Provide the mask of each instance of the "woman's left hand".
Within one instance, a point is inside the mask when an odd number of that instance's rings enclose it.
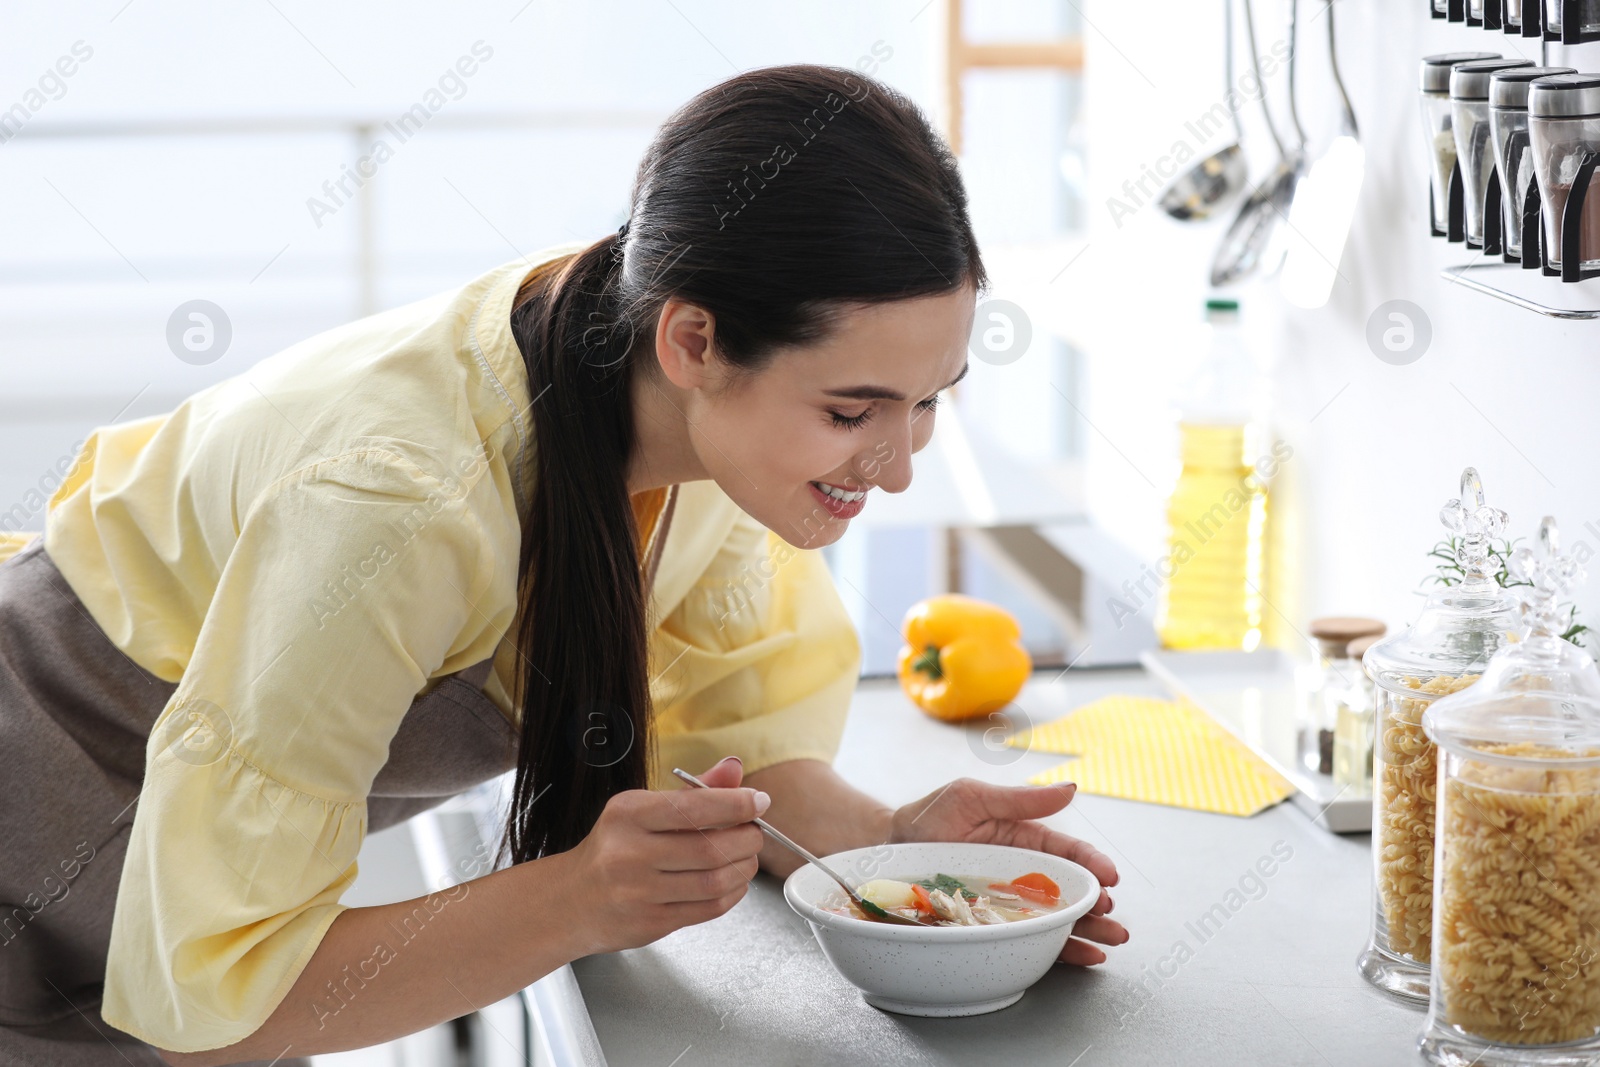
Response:
[[[890,842],[939,841],[990,843],[1034,850],[1059,856],[1086,867],[1104,887],[1115,886],[1120,878],[1111,859],[1091,845],[1034,821],[1064,809],[1074,796],[1076,784],[1012,787],[998,786],[965,777],[954,781],[925,798],[897,809],[891,819]],[[1072,935],[1059,957],[1062,962],[1088,966],[1106,961],[1106,954],[1090,942],[1116,946],[1128,941],[1128,932],[1121,924],[1107,917],[1114,904],[1105,888],[1089,913],[1075,924]]]

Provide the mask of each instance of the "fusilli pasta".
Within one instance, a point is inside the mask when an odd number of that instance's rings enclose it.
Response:
[[[1507,766],[1462,758],[1459,772],[1448,779],[1442,803],[1442,857],[1436,971],[1442,1020],[1486,1040],[1513,1045],[1551,1044],[1590,1038],[1600,1032],[1600,770]],[[1571,752],[1520,742],[1478,746],[1483,752],[1538,758],[1571,757]]]
[[[1436,776],[1436,750],[1422,729],[1421,717],[1433,700],[1403,697],[1381,689],[1377,744],[1381,770],[1378,782],[1377,838],[1377,889],[1388,936],[1387,949],[1422,963],[1429,962],[1431,949]],[[1478,679],[1479,675],[1456,676],[1440,675],[1423,680],[1410,677],[1399,679],[1406,687],[1435,698],[1464,689]]]

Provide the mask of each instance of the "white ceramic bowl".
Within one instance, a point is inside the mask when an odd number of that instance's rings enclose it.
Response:
[[[825,863],[854,885],[874,878],[921,879],[942,872],[958,876],[991,876],[999,882],[1038,870],[1060,885],[1062,906],[1054,912],[1009,923],[966,927],[917,927],[874,922],[822,910],[817,904],[843,892],[827,875],[808,863],[800,867],[785,881],[785,897],[795,911],[809,921],[826,956],[846,979],[859,987],[866,1002],[887,1011],[918,1016],[966,1016],[995,1011],[1015,1003],[1056,961],[1077,921],[1093,907],[1101,888],[1092,873],[1076,863],[1048,854],[1006,846],[960,843],[912,843],[874,846],[822,857]]]

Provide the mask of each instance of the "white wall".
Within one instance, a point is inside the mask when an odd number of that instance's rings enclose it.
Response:
[[[361,315],[357,221],[369,207],[378,231],[372,309],[401,305],[546,245],[606,234],[622,221],[635,168],[659,121],[701,90],[747,68],[802,60],[853,67],[877,45],[894,53],[874,74],[922,100],[938,99],[933,47],[939,13],[917,0],[871,5],[832,0],[782,18],[760,17],[727,0],[619,0],[590,4],[514,0],[454,6],[420,2],[324,4],[302,0],[238,6],[183,0],[159,3],[99,0],[77,5],[10,5],[0,35],[0,115],[22,101],[73,47],[91,52],[30,117],[21,135],[0,142],[0,516],[27,502],[94,426],[171,410],[183,398],[303,338]],[[494,52],[353,201],[316,220],[306,203],[360,154],[349,132],[63,137],[63,130],[116,130],[128,122],[395,118],[410,107],[477,42]],[[209,366],[181,363],[167,347],[166,325],[176,306],[199,297],[218,303],[232,322],[232,346]],[[445,128],[446,121],[464,116],[547,116],[548,125],[478,131]]]
[[[1511,512],[1513,533],[1532,537],[1546,512],[1600,552],[1600,533],[1584,533],[1584,523],[1600,524],[1594,413],[1600,398],[1600,323],[1562,323],[1465,290],[1439,277],[1441,267],[1467,262],[1475,254],[1427,235],[1425,158],[1418,114],[1417,67],[1422,54],[1480,49],[1539,60],[1537,44],[1427,19],[1422,0],[1339,0],[1337,14],[1341,65],[1361,126],[1368,164],[1357,218],[1328,307],[1312,312],[1288,307],[1271,282],[1246,284],[1236,294],[1272,360],[1275,431],[1295,449],[1281,487],[1290,567],[1273,600],[1298,629],[1314,614],[1375,613],[1395,626],[1411,621],[1419,602],[1412,591],[1429,569],[1423,553],[1445,533],[1436,516],[1467,464],[1480,469],[1489,501]],[[1087,111],[1091,160],[1090,249],[1073,269],[1075,329],[1087,335],[1090,418],[1101,432],[1089,435],[1091,500],[1100,517],[1151,561],[1163,553],[1160,514],[1175,447],[1164,413],[1185,356],[1180,332],[1197,318],[1221,225],[1175,224],[1147,206],[1117,226],[1105,202],[1181,139],[1196,143],[1183,127],[1222,97],[1220,2],[1132,4],[1093,0],[1084,9],[1089,22]],[[1339,114],[1328,76],[1321,0],[1301,0],[1302,23],[1317,18],[1301,47],[1300,106],[1315,152],[1335,133]],[[1393,298],[1422,306],[1434,330],[1431,349],[1407,367],[1375,359],[1363,336],[1370,312]],[[1284,0],[1256,0],[1259,49],[1285,36]],[[1256,114],[1249,113],[1245,137],[1259,177],[1273,156]],[[1600,44],[1552,50],[1551,61],[1600,70]],[[1600,574],[1577,595],[1581,612],[1600,621]],[[1272,98],[1282,126],[1286,122],[1280,77]],[[1552,281],[1546,295],[1556,303],[1566,294]],[[1225,144],[1226,133],[1206,142],[1206,152]]]

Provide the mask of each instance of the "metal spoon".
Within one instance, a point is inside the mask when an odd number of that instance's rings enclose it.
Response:
[[[1236,132],[1235,142],[1207,157],[1173,181],[1158,201],[1160,208],[1171,217],[1180,221],[1202,221],[1210,218],[1220,206],[1235,198],[1248,184],[1248,161],[1242,149],[1243,131],[1237,112],[1230,108],[1229,112]],[[1234,87],[1233,24],[1233,0],[1225,0],[1225,100]]]
[[[935,927],[935,925],[895,914],[864,898],[841,877],[813,854],[757,816],[753,822],[772,839],[820,869],[841,886],[851,899],[866,914],[878,921],[893,924]],[[672,773],[680,779],[697,788],[711,788],[695,776],[679,768],[673,768]]]
[[[1268,106],[1256,47],[1251,0],[1242,0],[1253,67],[1257,82],[1262,88],[1261,106],[1268,130],[1279,153],[1279,163],[1272,173],[1246,199],[1226,234],[1213,261],[1210,279],[1212,286],[1223,286],[1243,279],[1258,268],[1278,222],[1285,217],[1305,168],[1303,132],[1298,148],[1291,154],[1286,148],[1273,122]],[[1291,116],[1298,131],[1298,116],[1294,114],[1292,89],[1296,63],[1296,25],[1294,0],[1290,0],[1289,76],[1291,88]]]

